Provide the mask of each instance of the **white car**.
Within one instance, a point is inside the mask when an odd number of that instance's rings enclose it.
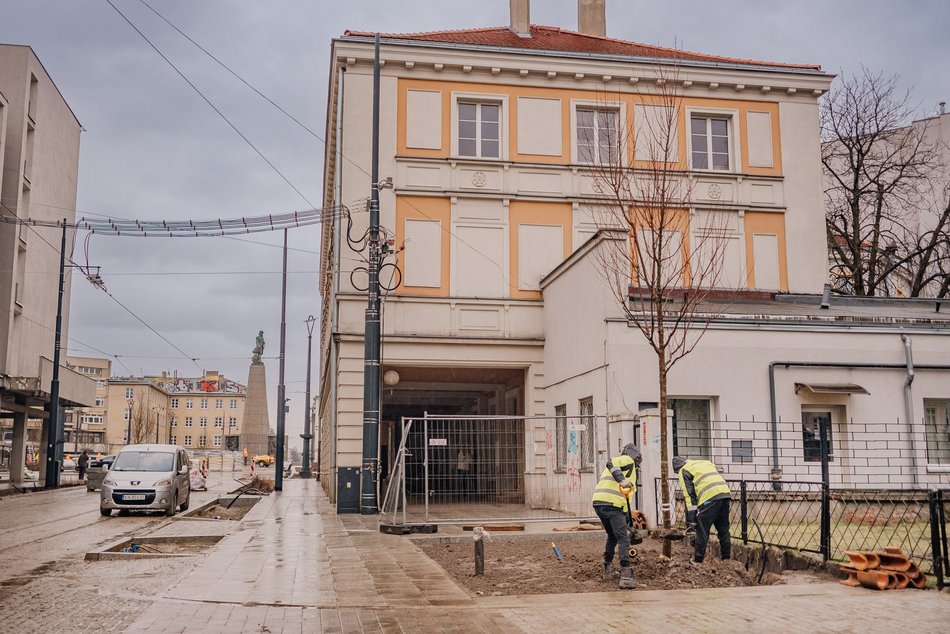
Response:
[[[190,504],[190,461],[184,448],[174,445],[144,444],[126,446],[120,450],[102,482],[100,490],[100,511],[103,516],[109,516],[114,509],[125,511],[136,510],[163,510],[167,516],[174,516],[178,509],[187,510]]]

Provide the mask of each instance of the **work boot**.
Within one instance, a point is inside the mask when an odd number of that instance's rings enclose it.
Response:
[[[620,572],[619,589],[632,589],[636,587],[636,584],[633,578],[632,568],[628,567],[622,567]]]
[[[618,577],[618,572],[611,570],[612,564],[604,562],[604,570],[602,578],[603,582],[608,582]]]

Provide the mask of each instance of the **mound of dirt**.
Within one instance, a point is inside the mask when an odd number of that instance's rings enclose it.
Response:
[[[601,580],[604,540],[595,534],[588,539],[554,540],[564,559],[560,562],[551,548],[551,538],[531,538],[504,540],[497,537],[485,543],[485,575],[474,577],[474,548],[471,542],[443,544],[419,544],[425,553],[447,571],[462,585],[479,595],[509,595],[617,591],[617,580],[606,582]],[[638,590],[727,587],[756,585],[755,574],[746,570],[740,562],[718,560],[711,551],[702,565],[691,564],[692,550],[683,541],[673,542],[673,560],[665,561],[660,558],[662,542],[651,538],[637,546],[638,554],[631,562]],[[615,557],[614,570],[619,568]]]

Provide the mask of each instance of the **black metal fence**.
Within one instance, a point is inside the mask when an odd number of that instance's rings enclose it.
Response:
[[[935,576],[942,586],[950,585],[950,561],[948,557],[947,521],[950,516],[950,490],[868,490],[832,489],[819,483],[791,481],[782,481],[780,490],[776,490],[771,480],[729,480],[733,498],[730,522],[730,534],[734,539],[821,554],[824,559],[844,560],[846,550],[877,550],[887,546],[899,547],[926,572]],[[682,525],[685,517],[685,505],[678,481],[670,480],[675,522]],[[661,482],[658,477],[654,483],[660,500]]]

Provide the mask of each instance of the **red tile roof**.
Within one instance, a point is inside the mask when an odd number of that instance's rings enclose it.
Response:
[[[548,26],[530,25],[531,38],[521,38],[507,27],[492,27],[472,29],[399,34],[381,34],[382,38],[498,47],[529,50],[556,51],[585,54],[646,57],[650,58],[691,60],[715,63],[744,64],[775,68],[798,69],[821,71],[821,66],[770,62],[703,54],[610,38],[590,35]],[[373,37],[373,32],[346,30],[344,36]]]

